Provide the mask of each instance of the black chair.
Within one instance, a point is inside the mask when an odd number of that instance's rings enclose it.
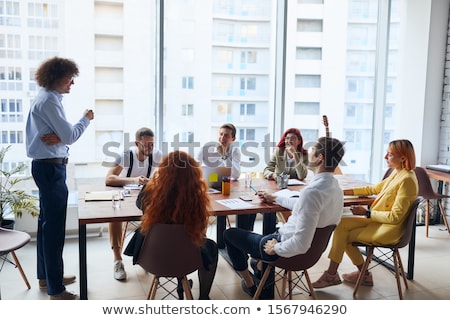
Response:
[[[356,296],[362,281],[362,278],[366,271],[386,262],[387,261],[393,261],[394,271],[396,279],[399,296],[400,299],[403,299],[400,277],[402,277],[407,290],[408,286],[405,272],[403,266],[399,251],[399,249],[404,247],[409,244],[412,235],[413,229],[415,226],[416,212],[421,199],[417,198],[410,207],[408,212],[404,228],[404,232],[403,235],[398,243],[390,245],[376,245],[358,242],[354,242],[352,246],[365,246],[367,254],[365,261],[360,272],[360,275],[354,289],[353,296]],[[388,249],[388,252],[382,250],[378,250],[383,254],[377,257],[377,264],[369,268],[369,265],[372,259],[374,253],[374,249]]]
[[[147,299],[154,299],[158,289],[164,289],[167,293],[162,299],[170,296],[177,297],[174,293],[177,289],[178,279],[180,279],[187,300],[193,300],[190,283],[187,278],[187,275],[198,269],[203,264],[202,260],[200,247],[194,245],[189,236],[185,231],[184,226],[180,224],[154,224],[145,237],[138,259],[137,263],[146,271],[153,274],[150,290]],[[165,278],[166,282],[160,282],[160,278]]]
[[[267,266],[253,299],[258,300],[273,267],[280,268],[281,279],[275,280],[277,281],[282,280],[282,288],[279,292],[281,299],[292,298],[292,290],[296,287],[310,294],[313,299],[317,299],[311,282],[307,270],[316,264],[327,247],[330,237],[336,226],[337,225],[330,225],[323,228],[317,228],[312,241],[311,246],[306,253],[287,258],[280,257],[276,261],[266,262]],[[303,275],[305,277],[307,284],[303,284]],[[286,283],[288,283],[288,292],[286,295]],[[293,271],[295,275],[294,280],[292,276]],[[298,271],[303,271],[299,274],[297,274]],[[276,274],[275,279],[278,278]]]
[[[430,200],[437,200],[438,206],[439,206],[442,218],[448,232],[450,234],[450,230],[445,211],[444,207],[442,204],[442,200],[445,199],[450,198],[450,196],[441,194],[434,191],[433,187],[432,187],[430,179],[425,169],[421,167],[416,167],[414,170],[416,174],[417,180],[418,178],[419,190],[418,195],[423,198],[426,202],[425,226],[426,228],[426,237],[428,237],[429,230],[430,214]]]

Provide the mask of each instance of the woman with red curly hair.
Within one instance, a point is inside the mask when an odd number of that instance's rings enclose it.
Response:
[[[308,153],[303,147],[303,139],[299,129],[295,128],[290,128],[284,132],[270,160],[267,164],[263,172],[264,177],[267,179],[272,179],[276,180],[278,175],[283,172],[289,174],[290,178],[304,180],[309,172],[307,168],[308,162]]]
[[[206,236],[210,213],[210,202],[207,194],[208,184],[203,180],[201,168],[196,160],[183,151],[173,151],[163,158],[153,177],[146,185],[141,193],[141,208],[143,212],[141,232],[145,234],[156,223],[171,224],[183,224],[193,243],[201,247],[203,262],[203,267],[198,270],[198,274],[200,286],[200,300],[208,299],[218,262],[218,253],[217,244]]]

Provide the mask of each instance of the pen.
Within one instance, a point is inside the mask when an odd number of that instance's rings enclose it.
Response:
[[[257,194],[257,190],[251,185],[249,187],[255,192],[255,196]]]

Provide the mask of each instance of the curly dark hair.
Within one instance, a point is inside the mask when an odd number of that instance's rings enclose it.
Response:
[[[77,65],[73,60],[57,57],[53,57],[43,62],[36,71],[35,78],[39,86],[43,87],[47,89],[51,90],[58,86],[64,78],[78,76],[79,70]]]
[[[142,203],[144,208],[144,213],[141,219],[142,221],[141,229],[144,233],[152,228],[150,227],[156,223],[175,224],[183,224],[186,231],[190,236],[193,242],[200,246],[204,243],[205,238],[211,212],[210,202],[207,193],[208,185],[203,178],[200,166],[194,159],[185,152],[181,151],[175,151],[170,153],[162,159],[158,169],[146,185],[142,197]]]

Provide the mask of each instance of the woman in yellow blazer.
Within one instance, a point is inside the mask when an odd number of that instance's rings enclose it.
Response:
[[[342,276],[344,280],[356,284],[364,259],[358,248],[352,245],[353,242],[361,242],[381,245],[397,243],[403,234],[408,210],[418,195],[418,182],[414,172],[415,164],[415,154],[413,146],[409,140],[396,140],[390,142],[385,157],[388,167],[394,169],[388,178],[375,185],[344,190],[344,195],[359,195],[364,196],[377,194],[370,210],[360,206],[350,208],[354,216],[343,217],[334,232],[332,244],[329,255],[330,263],[328,268],[317,281],[313,283],[313,287],[322,288],[342,283],[337,270],[342,260],[344,252],[348,255],[352,262],[359,270]],[[371,273],[367,271],[362,280],[362,285],[373,286],[373,281]]]

